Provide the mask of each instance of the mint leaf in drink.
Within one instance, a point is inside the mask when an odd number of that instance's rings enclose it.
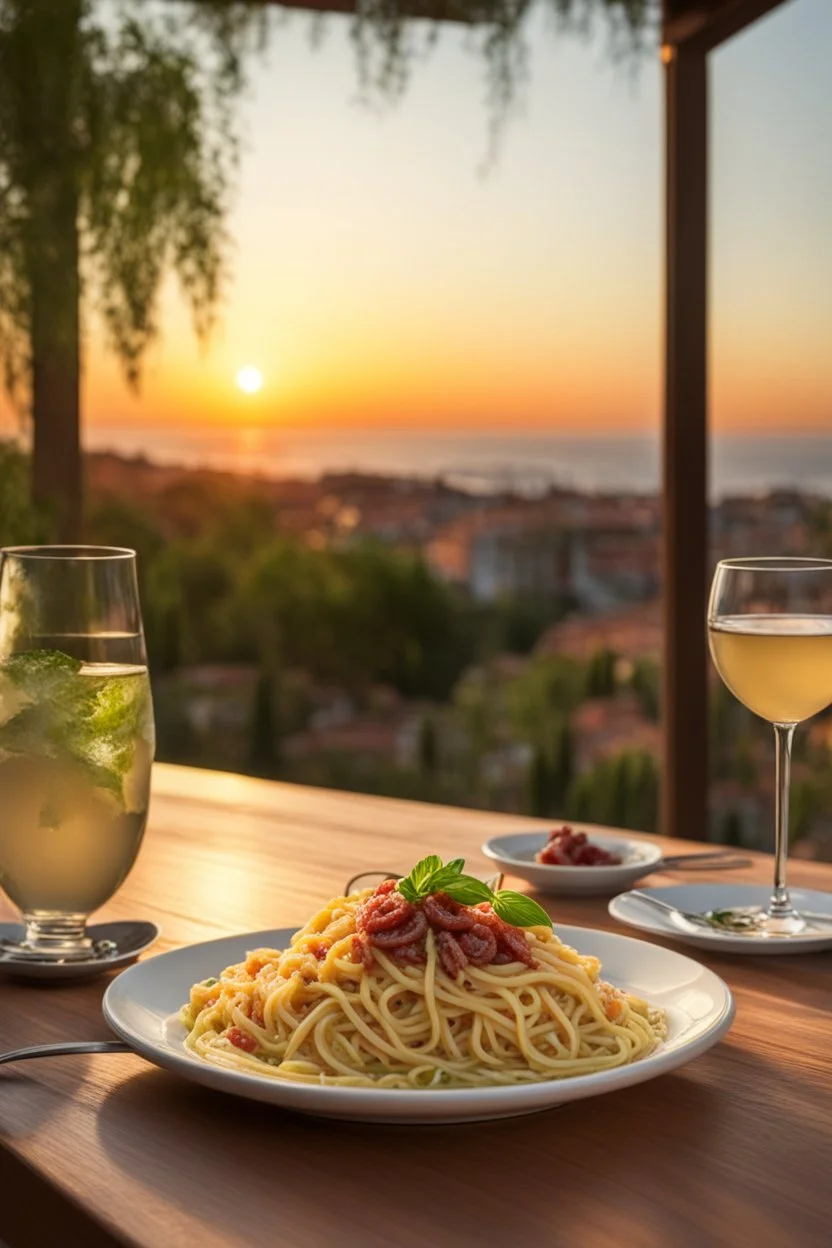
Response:
[[[58,651],[38,650],[13,654],[0,663],[0,731],[15,720],[22,712],[42,698],[60,694],[81,668],[80,661]],[[16,726],[15,733],[19,733],[20,725]]]
[[[69,714],[66,705],[77,685],[77,675],[81,667],[80,661],[58,651],[39,650],[12,654],[0,664],[0,749],[39,756],[54,757],[56,744],[52,739],[55,724],[63,721]]]
[[[53,650],[33,650],[13,654],[2,662],[2,674],[14,684],[33,693],[41,692],[55,681],[76,674],[82,667],[81,661],[62,652]]]
[[[124,782],[132,766],[139,738],[151,739],[150,695],[146,672],[103,669],[100,675],[77,659],[58,651],[42,650],[15,654],[0,664],[0,751],[42,759],[61,760],[79,769],[95,787],[106,789],[121,801],[124,797]]]
[[[146,674],[135,673],[130,675],[113,674],[101,675],[85,674],[79,677],[78,684],[85,686],[83,696],[79,693],[75,700],[76,719],[64,736],[64,747],[94,775],[99,786],[108,789],[121,799],[123,795],[123,783],[132,765],[138,740],[150,734],[150,698]]]
[[[527,895],[510,890],[502,890],[492,894],[492,905],[495,912],[509,924],[520,927],[539,926],[553,927],[552,920],[542,906]]]

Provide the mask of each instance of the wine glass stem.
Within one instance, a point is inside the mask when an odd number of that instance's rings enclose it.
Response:
[[[770,915],[779,916],[793,913],[786,882],[789,824],[789,801],[792,741],[796,725],[787,723],[775,723],[776,765],[775,846],[775,869],[774,888],[769,909]]]
[[[93,944],[85,930],[86,914],[39,914],[24,913],[23,918],[26,932],[23,946],[27,951],[47,956],[62,957],[87,956]]]

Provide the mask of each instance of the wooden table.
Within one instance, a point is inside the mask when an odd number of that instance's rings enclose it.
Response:
[[[11,1248],[196,1248],[349,1245],[412,1248],[563,1245],[567,1248],[708,1248],[712,1245],[806,1248],[832,1243],[832,954],[729,959],[698,955],[730,983],[739,1003],[736,1022],[726,1041],[686,1068],[643,1086],[525,1118],[471,1126],[406,1128],[351,1125],[305,1119],[190,1085],[132,1055],[53,1059],[0,1070],[0,1238]],[[224,934],[300,922],[362,867],[406,868],[423,852],[466,855],[471,868],[485,867],[478,848],[486,835],[526,822],[515,818],[314,790],[161,765],[156,768],[150,827],[138,864],[103,917],[149,917],[164,928],[158,951]],[[108,1036],[100,1011],[103,981],[46,988],[1,980],[0,1046]],[[551,913],[564,922],[613,929],[603,899],[555,901]],[[832,890],[832,867],[794,862],[793,882]],[[741,878],[767,881],[772,863],[762,855]]]

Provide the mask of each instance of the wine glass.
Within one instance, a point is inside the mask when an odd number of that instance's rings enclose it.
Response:
[[[746,707],[773,725],[776,745],[775,866],[773,892],[768,906],[756,915],[741,908],[719,913],[720,924],[752,936],[773,937],[794,935],[806,929],[807,921],[792,907],[786,881],[791,753],[795,726],[832,704],[832,561],[812,558],[765,557],[723,560],[717,565],[711,589],[708,620],[710,650],[715,665],[726,686]]]
[[[155,741],[152,707],[136,578],[135,551],[91,546],[9,547],[0,551],[0,886],[23,916],[23,939],[0,941],[4,958],[64,962],[90,959],[112,950],[96,948],[86,931],[87,917],[113,895],[134,863],[145,830]]]

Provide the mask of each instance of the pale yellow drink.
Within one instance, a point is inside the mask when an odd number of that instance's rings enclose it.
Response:
[[[815,715],[832,703],[832,616],[746,615],[723,618],[709,625],[710,650],[714,662],[725,684],[740,701],[762,718],[775,723],[796,723]]]
[[[57,652],[39,666],[26,654],[0,664],[0,886],[23,914],[89,914],[109,899],[124,879],[137,856],[146,822],[154,741],[148,670],[141,666],[96,663],[83,664]]]

